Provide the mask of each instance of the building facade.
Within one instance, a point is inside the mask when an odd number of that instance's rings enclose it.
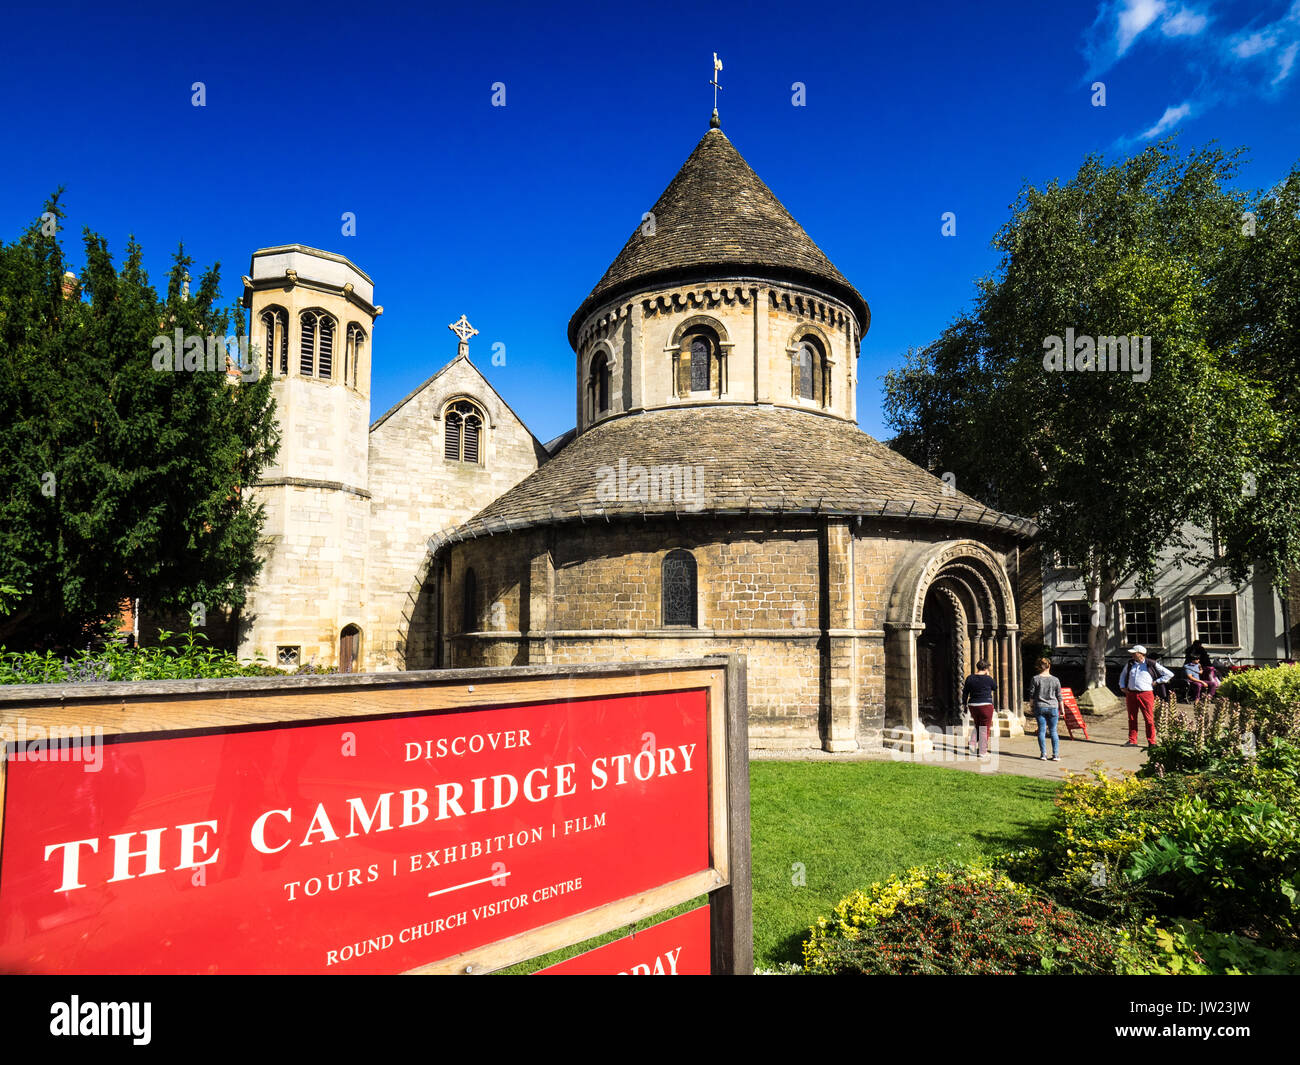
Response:
[[[575,374],[575,429],[546,445],[536,440],[470,361],[464,335],[456,358],[373,424],[365,424],[375,307],[369,278],[341,257],[296,246],[256,252],[244,299],[265,344],[285,438],[280,461],[257,489],[268,505],[267,567],[243,621],[242,654],[374,670],[626,660],[735,651],[748,655],[752,745],[841,751],[925,742],[924,724],[955,722],[961,679],[984,657],[995,667],[1003,731],[1020,729],[1021,635],[1014,591],[1035,527],[1026,520],[990,511],[861,432],[856,425],[857,357],[871,318],[868,303],[822,252],[717,128],[711,128],[569,322]],[[325,335],[355,338],[357,347],[331,348],[327,374],[321,371]]]

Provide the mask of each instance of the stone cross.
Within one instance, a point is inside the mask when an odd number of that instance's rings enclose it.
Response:
[[[463,313],[458,321],[447,326],[459,337],[458,350],[458,356],[467,356],[469,338],[478,334],[479,331],[472,327]]]

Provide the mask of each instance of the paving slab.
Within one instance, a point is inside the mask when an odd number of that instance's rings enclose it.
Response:
[[[1073,740],[1063,723],[1058,726],[1060,762],[1040,761],[1034,718],[1027,719],[1026,735],[1011,737],[993,737],[989,756],[984,760],[968,755],[960,730],[954,735],[936,735],[935,750],[923,753],[871,750],[834,754],[818,750],[782,750],[753,752],[750,759],[759,761],[904,761],[983,773],[1007,773],[1052,780],[1063,780],[1069,772],[1086,772],[1093,763],[1099,763],[1109,771],[1137,770],[1146,760],[1144,732],[1139,733],[1140,747],[1125,747],[1128,737],[1127,714],[1121,710],[1117,713],[1085,717],[1089,738],[1085,739],[1081,730],[1075,730]],[[1049,740],[1046,745],[1050,759],[1051,749]]]

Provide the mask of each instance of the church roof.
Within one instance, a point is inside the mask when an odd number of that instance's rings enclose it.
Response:
[[[865,299],[838,270],[736,150],[719,128],[706,133],[653,207],[653,236],[639,225],[594,289],[574,314],[568,327],[571,346],[584,317],[601,302],[671,280],[705,280],[717,277],[719,265],[741,273],[805,284],[841,299],[853,309],[865,334],[871,315]]]
[[[1038,531],[1032,522],[993,511],[966,495],[952,492],[945,483],[843,420],[795,409],[738,404],[647,411],[613,418],[578,436],[541,467],[448,536],[453,540],[567,522],[664,515],[827,514],[898,518],[997,528],[1029,538]]]

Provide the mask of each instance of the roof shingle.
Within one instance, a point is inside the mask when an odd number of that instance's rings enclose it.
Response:
[[[848,422],[805,411],[740,404],[653,410],[613,418],[582,433],[545,464],[452,533],[451,540],[568,521],[661,514],[814,513],[884,516],[1001,527],[1029,538],[1037,531],[1032,522],[1000,513],[961,493],[954,493],[942,482]],[[644,483],[633,470],[646,470]]]
[[[584,318],[597,304],[662,282],[715,278],[734,271],[804,283],[843,300],[852,308],[865,335],[871,316],[866,300],[837,269],[719,130],[709,129],[652,209],[654,224],[652,234],[639,225],[589,296],[573,315],[568,329],[572,345]]]

